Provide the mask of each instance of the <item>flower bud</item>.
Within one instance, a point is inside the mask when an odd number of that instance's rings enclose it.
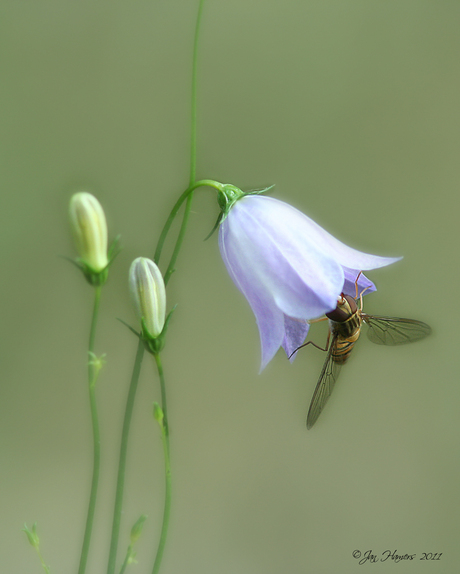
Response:
[[[130,541],[131,545],[135,544],[140,537],[141,536],[144,523],[147,518],[147,516],[145,515],[141,515],[134,525],[131,530],[130,537]]]
[[[134,260],[131,265],[129,273],[129,285],[130,293],[135,309],[137,315],[142,324],[144,336],[154,340],[162,333],[165,322],[166,302],[166,297],[164,281],[160,271],[155,263],[149,259],[140,257]]]
[[[39,538],[37,532],[37,523],[35,522],[32,527],[32,529],[28,529],[27,524],[24,524],[24,528],[22,529],[25,533],[31,546],[32,546],[37,549],[39,548]]]
[[[107,254],[108,233],[106,220],[104,212],[98,200],[92,195],[86,192],[80,192],[73,195],[70,201],[69,213],[72,232],[75,240],[76,246],[81,262],[85,265],[93,272],[98,273],[107,267],[109,262]]]

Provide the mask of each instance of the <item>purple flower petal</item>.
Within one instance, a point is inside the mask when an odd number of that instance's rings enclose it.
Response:
[[[294,319],[290,317],[284,316],[285,335],[283,341],[282,346],[291,362],[295,360],[296,354],[291,357],[292,353],[299,347],[302,345],[306,338],[310,327],[309,323],[306,321]]]
[[[364,274],[357,270],[350,269],[343,267],[344,270],[345,280],[342,290],[344,294],[356,297],[356,280],[359,274],[358,283],[358,296],[365,291],[366,295],[377,290],[373,282],[368,279]]]

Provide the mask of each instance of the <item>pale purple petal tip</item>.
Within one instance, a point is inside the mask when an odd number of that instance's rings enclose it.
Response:
[[[366,295],[372,292],[376,291],[375,284],[370,280],[362,273],[360,275],[360,271],[349,269],[344,267],[344,272],[345,280],[344,285],[342,290],[344,294],[349,295],[355,298],[363,293]],[[356,293],[356,280],[359,274],[359,277],[357,282],[358,288],[358,293]]]
[[[290,361],[293,362],[296,356],[296,352],[293,356],[294,351],[303,344],[307,336],[310,326],[307,321],[298,320],[285,316],[284,321],[285,333],[282,345]]]

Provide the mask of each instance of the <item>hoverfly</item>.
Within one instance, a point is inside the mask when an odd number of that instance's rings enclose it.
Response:
[[[358,288],[356,279],[356,299],[342,293],[335,309],[325,315],[329,322],[329,333],[325,350],[309,340],[292,353],[311,343],[312,344],[328,353],[322,369],[312,398],[307,417],[307,430],[313,426],[324,408],[337,380],[341,367],[348,359],[355,343],[359,337],[363,321],[368,325],[367,336],[373,343],[385,345],[398,345],[418,341],[430,335],[431,329],[427,324],[417,320],[395,317],[385,317],[369,315],[362,311],[362,298],[364,291],[358,296]],[[360,308],[356,305],[359,297],[360,301]]]

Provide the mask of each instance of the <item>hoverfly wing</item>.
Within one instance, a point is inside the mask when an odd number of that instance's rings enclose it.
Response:
[[[341,363],[338,363],[333,360],[333,356],[337,343],[337,334],[335,334],[329,347],[327,356],[320,375],[311,401],[307,417],[307,429],[310,429],[315,423],[322,411],[328,399],[331,394],[338,377],[340,371]]]
[[[385,345],[397,345],[414,342],[423,339],[431,333],[431,329],[426,323],[419,321],[410,319],[394,317],[383,317],[368,315],[362,312],[362,319],[368,325],[367,336],[373,343]]]

